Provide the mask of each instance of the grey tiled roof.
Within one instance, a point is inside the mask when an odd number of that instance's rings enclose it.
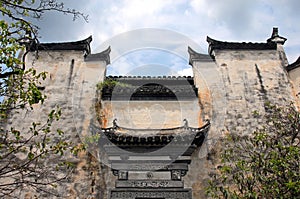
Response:
[[[173,128],[157,129],[137,129],[131,128],[121,127],[115,124],[113,127],[107,128],[101,128],[99,133],[103,134],[108,140],[114,144],[119,145],[164,145],[168,144],[172,142],[178,144],[183,144],[188,142],[196,146],[200,145],[206,136],[210,127],[210,123],[208,120],[207,123],[201,127],[196,128],[187,126],[187,123],[183,126]]]
[[[212,51],[215,50],[276,50],[277,48],[277,44],[274,42],[270,41],[266,43],[261,43],[243,42],[231,42],[221,41],[215,40],[209,37],[207,37],[207,41],[209,45],[209,54],[212,55]]]
[[[105,81],[114,81],[114,84],[110,85],[104,84],[101,92],[101,96],[102,100],[166,100],[192,100],[196,99],[198,95],[198,91],[194,83],[193,77],[189,76],[178,77],[172,76],[153,77],[147,76],[108,76]]]
[[[83,40],[71,42],[50,43],[35,43],[29,47],[31,51],[40,50],[69,50],[84,51],[87,53],[85,54],[90,54],[91,50],[90,49],[90,43],[92,40],[92,36],[89,36],[89,37]]]

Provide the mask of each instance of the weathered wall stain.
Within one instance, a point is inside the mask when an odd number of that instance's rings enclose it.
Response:
[[[63,119],[56,124],[65,132],[66,138],[80,144],[83,138],[90,135],[89,128],[92,123],[98,127],[111,127],[113,119],[117,118],[120,125],[135,128],[169,128],[183,125],[183,119],[188,119],[189,125],[195,127],[202,126],[207,118],[212,121],[212,126],[205,144],[192,155],[192,161],[188,173],[184,178],[185,184],[193,189],[193,198],[197,199],[205,197],[204,188],[218,164],[217,153],[222,150],[217,144],[230,132],[252,133],[263,121],[258,117],[254,117],[252,113],[265,111],[264,104],[267,100],[273,103],[285,104],[295,100],[299,106],[300,79],[299,70],[295,69],[288,73],[285,69],[284,51],[281,44],[271,45],[272,49],[253,49],[253,44],[234,44],[229,45],[247,45],[247,49],[221,49],[216,47],[210,51],[210,61],[207,55],[195,55],[195,59],[191,60],[194,73],[195,84],[198,89],[198,100],[186,102],[153,102],[141,101],[117,102],[113,103],[99,99],[100,94],[96,87],[97,83],[103,81],[108,61],[96,56],[88,60],[84,56],[86,52],[69,50],[63,51],[40,51],[40,59],[36,60],[33,54],[27,56],[28,63],[34,63],[38,71],[49,71],[51,77],[44,83],[47,88],[43,91],[48,97],[43,106],[36,106],[34,111],[22,112],[12,116],[9,122],[15,126],[19,126],[21,130],[27,128],[33,121],[47,119],[47,113],[58,104],[63,109]],[[63,198],[96,198],[107,199],[108,190],[114,186],[115,177],[108,166],[99,162],[99,156],[87,151],[66,158],[75,165],[74,171],[66,184],[57,187]],[[17,196],[17,198],[31,198],[35,194],[27,192]],[[266,43],[256,45],[270,48]],[[39,198],[52,198],[48,196],[39,196]]]

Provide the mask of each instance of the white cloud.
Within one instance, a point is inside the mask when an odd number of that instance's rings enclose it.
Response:
[[[178,71],[178,75],[181,76],[193,76],[193,72],[192,68],[186,68],[180,71]]]
[[[83,3],[80,1],[66,0],[68,6],[77,8],[89,15],[89,23],[85,23],[81,20],[73,23],[69,17],[59,15],[51,16],[41,22],[43,41],[75,40],[80,38],[84,38],[92,34],[93,38],[92,46],[93,50],[103,42],[118,34],[135,29],[142,28],[161,28],[179,32],[184,34],[188,37],[195,41],[207,52],[207,44],[205,40],[207,35],[219,40],[236,41],[244,41],[263,42],[270,36],[272,27],[278,25],[280,34],[288,39],[286,46],[288,56],[292,62],[300,52],[300,40],[298,39],[300,32],[299,20],[300,16],[298,9],[300,6],[300,1],[296,0],[279,0],[275,1],[269,0],[245,0],[241,1],[233,0],[218,0],[214,1],[206,0],[191,0],[193,1],[181,0],[174,1],[168,0],[114,0],[110,1],[98,0],[88,0]],[[143,39],[140,35],[134,39],[139,40]]]

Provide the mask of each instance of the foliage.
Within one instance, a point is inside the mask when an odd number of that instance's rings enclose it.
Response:
[[[112,89],[116,86],[124,88],[129,88],[133,86],[130,84],[124,83],[111,79],[105,79],[105,80],[101,82],[96,85],[98,91],[100,91],[104,88],[108,89]]]
[[[8,131],[1,131],[0,148],[1,153],[0,154],[0,196],[4,196],[13,194],[13,192],[21,188],[32,188],[38,191],[42,191],[50,193],[51,188],[56,187],[59,182],[66,179],[71,171],[71,163],[62,161],[59,159],[68,152],[76,153],[81,150],[80,146],[76,146],[64,139],[64,132],[58,128],[55,133],[51,131],[51,127],[54,121],[60,120],[61,112],[60,108],[49,112],[47,123],[43,124],[33,122],[28,131],[26,132],[22,132],[13,127]],[[57,160],[57,165],[44,164],[50,161]],[[54,137],[57,141],[52,141]],[[60,177],[56,176],[60,173]],[[71,150],[68,150],[70,146]]]
[[[265,125],[254,132],[253,136],[242,136],[234,134],[229,135],[225,143],[226,148],[222,155],[222,163],[217,172],[211,181],[207,191],[208,195],[213,198],[299,198],[300,192],[300,137],[299,133],[300,129],[300,116],[298,111],[291,105],[284,107],[267,104],[267,113],[264,113]]]
[[[57,183],[65,179],[70,171],[70,164],[61,160],[62,155],[70,153],[76,153],[82,148],[64,139],[64,132],[59,129],[53,131],[52,124],[60,118],[61,110],[57,108],[51,111],[48,115],[48,120],[41,122],[35,121],[26,129],[20,129],[16,126],[12,126],[7,122],[10,114],[16,114],[20,111],[32,110],[36,104],[44,104],[46,97],[41,86],[41,82],[47,78],[47,72],[38,72],[32,68],[26,68],[25,57],[27,53],[39,44],[38,35],[38,28],[34,23],[35,20],[40,20],[45,12],[55,11],[66,14],[72,15],[74,20],[81,16],[86,20],[86,16],[79,12],[73,9],[65,8],[63,3],[53,0],[0,0],[0,12],[1,12],[0,27],[0,117],[0,197],[14,194],[17,189],[26,188],[32,188],[39,191],[49,192],[49,187],[55,187]],[[51,168],[50,165],[44,165],[53,159],[57,160],[56,168]],[[58,175],[60,171],[64,171],[65,175]]]

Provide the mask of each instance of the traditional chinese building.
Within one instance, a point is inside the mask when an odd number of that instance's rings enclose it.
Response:
[[[193,76],[184,77],[172,76],[161,76],[157,77],[147,76],[106,76],[106,70],[110,62],[110,48],[93,55],[90,48],[91,37],[81,41],[60,43],[44,43],[31,47],[32,51],[39,49],[38,60],[33,52],[26,55],[26,61],[39,71],[47,71],[50,77],[42,83],[43,91],[48,97],[43,105],[37,105],[34,110],[13,115],[10,122],[26,129],[33,120],[46,119],[49,111],[58,104],[62,109],[62,119],[57,123],[65,133],[68,140],[80,143],[87,137],[97,135],[98,139],[88,151],[75,156],[66,157],[67,160],[75,164],[75,169],[67,182],[56,188],[62,198],[134,199],[197,199],[206,197],[204,189],[210,179],[210,175],[219,164],[214,154],[218,149],[219,138],[232,131],[245,134],[253,132],[258,125],[263,122],[261,118],[253,117],[253,111],[264,111],[264,104],[268,102],[284,104],[294,101],[298,103],[299,85],[299,59],[294,63],[288,64],[283,47],[286,39],[278,34],[278,29],[274,28],[270,38],[260,43],[230,42],[220,41],[207,37],[208,46],[208,54],[199,53],[187,46],[190,66],[193,70]],[[29,192],[23,192],[17,197],[25,198],[34,195]],[[40,195],[39,198],[48,198],[52,196]]]

